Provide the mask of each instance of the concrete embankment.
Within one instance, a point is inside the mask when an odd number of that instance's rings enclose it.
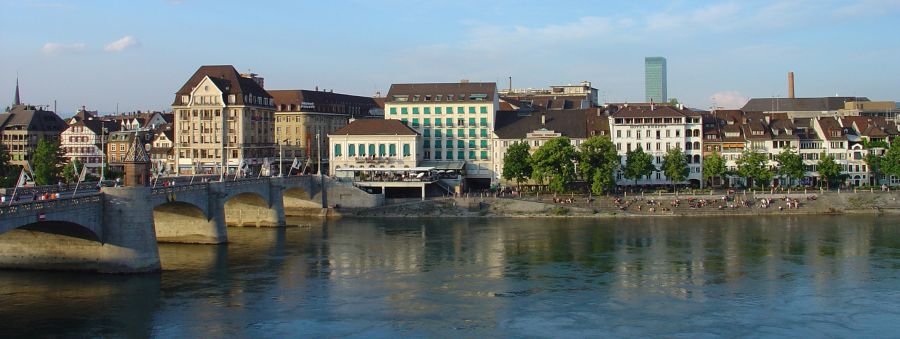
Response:
[[[360,217],[418,217],[422,216],[439,217],[630,217],[653,216],[708,216],[810,214],[859,214],[900,213],[900,192],[876,192],[871,193],[781,194],[756,194],[736,195],[723,204],[717,196],[652,196],[624,198],[617,204],[613,198],[601,197],[588,201],[587,197],[559,197],[569,202],[554,203],[552,197],[528,200],[524,199],[486,197],[464,198],[440,198],[423,201],[415,201],[365,209],[341,209],[331,212],[331,216]],[[799,208],[789,208],[785,197],[799,202]],[[691,206],[690,200],[697,201],[702,199],[708,202],[702,207]],[[763,206],[762,199],[770,199],[767,207]]]

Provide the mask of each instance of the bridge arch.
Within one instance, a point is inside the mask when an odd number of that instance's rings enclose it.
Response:
[[[225,198],[224,204],[225,224],[231,226],[278,226],[278,212],[269,203],[267,198],[256,192],[246,191],[230,195]]]
[[[206,210],[192,203],[183,201],[171,201],[154,206],[152,211],[154,231],[158,242],[199,243],[207,243],[212,244],[224,242],[225,233],[220,231],[215,218]]]
[[[317,196],[315,192],[310,192],[304,187],[289,187],[284,190],[282,194],[283,194],[284,207],[287,212],[293,209],[321,209],[321,197]]]
[[[58,220],[50,220],[31,223],[20,226],[0,234],[0,248],[2,252],[4,268],[14,268],[48,270],[60,269],[90,271],[99,271],[104,247],[111,247],[102,242],[102,237],[89,227],[77,223]]]

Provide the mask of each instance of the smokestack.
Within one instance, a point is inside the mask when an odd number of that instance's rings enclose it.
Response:
[[[791,70],[788,74],[788,91],[789,89],[788,97],[792,99],[795,98],[794,83],[794,74]]]
[[[512,78],[513,77],[509,76],[509,93],[512,93]]]

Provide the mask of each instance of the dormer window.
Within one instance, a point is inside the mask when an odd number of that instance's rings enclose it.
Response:
[[[442,97],[442,95],[436,95],[434,101],[441,101]]]
[[[415,102],[421,101],[420,100],[420,96],[418,95],[414,95],[413,100]]]
[[[190,96],[186,95],[182,95],[182,103],[184,104],[188,104],[190,101]]]
[[[234,94],[230,94],[228,97],[228,103],[231,104],[235,104],[235,102],[236,98]]]

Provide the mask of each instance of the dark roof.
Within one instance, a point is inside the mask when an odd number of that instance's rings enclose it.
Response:
[[[822,136],[827,140],[847,140],[847,137],[844,135],[843,130],[839,123],[837,119],[830,117],[821,117],[816,119],[822,131],[826,135]]]
[[[138,163],[150,163],[150,157],[144,147],[144,145],[139,139],[141,138],[132,138],[131,144],[125,154],[123,162]]]
[[[479,83],[477,82],[461,82],[457,83],[430,83],[408,84],[392,84],[387,96],[385,98],[385,102],[394,103],[416,103],[415,98],[416,94],[420,96],[418,103],[425,102],[425,96],[431,96],[432,102],[474,102],[479,101],[472,97],[475,95],[480,97],[483,95],[482,101],[492,101],[496,93],[496,83],[490,82]],[[454,100],[448,100],[448,95],[453,95]],[[442,96],[441,101],[436,100],[438,95]]]
[[[275,102],[276,111],[281,112],[311,112],[345,114],[349,115],[355,110],[351,110],[354,106],[359,108],[353,116],[368,116],[370,109],[380,107],[375,99],[370,97],[359,96],[329,92],[305,90],[268,90]]]
[[[615,118],[646,117],[700,117],[700,114],[688,109],[681,109],[671,106],[635,106],[630,105],[620,108],[611,115]]]
[[[66,129],[67,125],[58,115],[51,111],[46,111],[35,106],[23,105],[15,105],[6,113],[2,113],[3,117],[0,120],[4,129],[9,129],[24,130],[40,132],[60,132]]]
[[[820,97],[818,98],[755,98],[751,99],[743,106],[742,110],[747,111],[762,111],[766,112],[775,111],[830,111],[844,109],[844,102],[849,101],[869,101],[869,99],[864,97]]]
[[[193,90],[205,77],[209,76],[212,81],[223,93],[222,102],[227,102],[227,95],[231,94],[235,94],[235,104],[240,105],[249,105],[252,103],[245,103],[243,95],[247,94],[259,97],[271,98],[270,94],[258,84],[255,80],[241,76],[233,66],[229,65],[206,65],[200,67],[182,87],[177,91],[173,105],[181,105],[181,95],[190,95]]]
[[[418,133],[404,123],[398,120],[372,119],[363,119],[359,120],[355,120],[338,130],[328,135],[417,135]]]
[[[579,96],[575,95],[565,96],[561,95],[557,96],[551,96],[516,95],[512,96],[503,96],[502,99],[511,102],[515,101],[517,102],[526,103],[548,109],[577,109],[581,108],[584,101],[589,101],[589,99],[583,95]]]
[[[558,110],[543,110],[524,115],[517,111],[501,111],[497,113],[495,132],[500,139],[525,139],[528,133],[538,130],[552,130],[570,138],[584,139],[589,137],[588,119],[592,116],[596,116],[598,112],[603,112],[598,108],[590,109]],[[542,116],[545,121],[542,125]],[[606,127],[608,131],[608,118]]]

